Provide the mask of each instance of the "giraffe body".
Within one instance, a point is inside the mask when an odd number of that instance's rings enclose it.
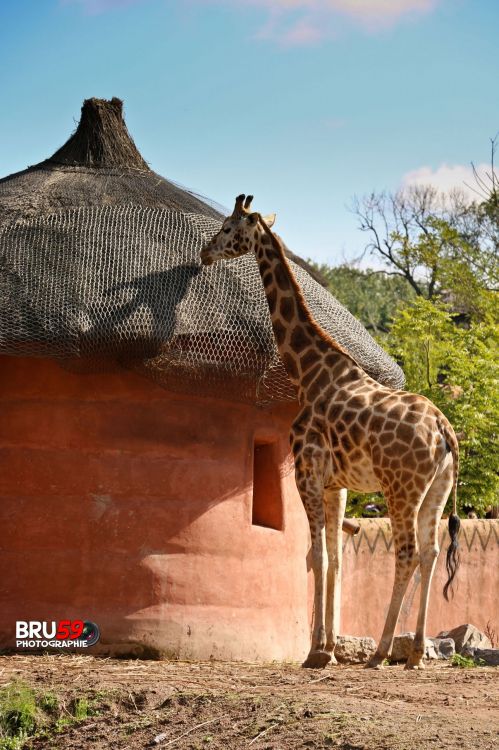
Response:
[[[319,327],[312,317],[279,240],[270,230],[273,218],[249,212],[250,198],[238,197],[233,214],[225,220],[221,230],[202,251],[202,262],[207,265],[221,258],[233,258],[248,252],[255,253],[269,307],[273,329],[280,355],[289,376],[297,388],[300,411],[292,425],[290,439],[295,462],[296,482],[310,525],[314,579],[314,619],[311,649],[304,666],[321,667],[333,660],[338,631],[341,576],[341,529],[346,503],[346,488],[367,492],[382,491],[386,498],[391,521],[395,552],[395,576],[392,596],[383,634],[370,666],[380,666],[389,653],[404,594],[415,568],[419,565],[421,572],[421,598],[414,647],[406,667],[421,669],[424,650],[426,617],[431,580],[438,552],[438,526],[449,491],[454,487],[454,507],[458,467],[458,444],[452,427],[443,414],[425,397],[385,387],[367,375],[348,353]],[[455,574],[458,522],[454,522],[447,562],[450,583]]]

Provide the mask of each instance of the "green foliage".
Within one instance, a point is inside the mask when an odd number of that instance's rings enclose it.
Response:
[[[41,709],[49,714],[56,714],[59,709],[59,703],[58,699],[56,695],[52,693],[46,693],[41,696],[39,702]]]
[[[459,290],[460,302],[456,312],[456,295],[449,291],[450,301],[432,300],[414,294],[402,279],[363,271],[345,266],[330,268],[323,265],[318,269],[329,281],[331,290],[364,324],[372,329],[381,343],[401,365],[406,375],[407,389],[426,396],[448,417],[460,439],[460,454],[461,460],[458,499],[461,512],[465,513],[472,509],[482,514],[488,506],[496,504],[499,492],[498,455],[499,418],[498,367],[499,331],[495,293],[484,288],[468,266],[455,262],[446,272],[448,289],[452,283]],[[347,514],[352,517],[385,515],[387,511],[382,495],[349,492]],[[371,503],[378,507],[379,514],[366,509]],[[462,305],[466,302],[466,313],[460,325]]]
[[[82,721],[96,713],[94,708],[86,697],[81,697],[75,699],[72,703],[71,707],[74,718],[77,722]]]
[[[468,204],[457,196],[441,196],[432,187],[418,187],[393,195],[373,194],[356,204],[355,210],[360,220],[360,227],[370,238],[365,250],[371,251],[390,273],[366,271],[344,265],[334,268],[323,265],[317,268],[328,281],[330,291],[370,330],[401,365],[406,375],[407,389],[427,397],[448,417],[460,441],[459,510],[465,514],[472,509],[481,514],[490,506],[497,505],[499,493],[499,391],[498,387],[499,312],[496,298],[499,287],[499,202],[496,186],[499,182],[496,176],[490,195],[481,203]],[[346,512],[352,516],[386,515],[386,506],[381,495],[349,492]],[[366,508],[370,503],[378,507],[379,514]]]
[[[70,701],[68,710],[55,694],[49,692],[45,693],[39,693],[23,682],[15,682],[0,689],[0,750],[21,750],[30,737],[49,737],[52,732],[59,733],[64,732],[67,727],[84,720],[99,713],[99,706],[103,698],[103,694],[95,693],[90,698],[86,696],[76,696]]]
[[[377,272],[370,269],[364,270],[345,264],[335,267],[331,267],[325,264],[318,265],[308,261],[328,282],[328,289],[337,299],[349,309],[351,313],[363,323],[366,328],[376,334],[381,334],[387,332],[400,304],[414,299],[415,293],[402,278],[382,272]]]
[[[30,687],[21,682],[15,682],[0,690],[0,750],[9,750],[14,748],[21,747],[21,740],[33,734],[36,728],[37,722],[36,715],[37,711],[35,693]]]
[[[401,364],[406,375],[408,389],[426,396],[448,417],[460,439],[461,462],[458,495],[460,509],[473,508],[479,512],[496,503],[499,490],[498,457],[499,417],[498,371],[499,327],[486,303],[481,306],[481,320],[472,320],[466,328],[456,326],[453,321],[453,314],[447,305],[419,297],[400,312],[393,324],[388,341],[389,349]]]
[[[363,493],[356,491],[348,491],[346,510],[346,516],[356,518],[382,517],[388,515],[388,510],[384,496],[380,493]],[[373,505],[377,510],[372,510]]]
[[[360,229],[368,235],[366,249],[391,273],[400,277],[417,295],[433,300],[451,293],[456,306],[474,311],[474,292],[478,289],[499,290],[499,212],[494,192],[482,203],[469,205],[463,195],[455,192],[448,195],[441,194],[431,186],[417,186],[402,190],[395,194],[375,193],[354,201],[354,211],[358,216]]]
[[[479,658],[467,657],[456,653],[452,656],[451,660],[451,664],[453,667],[464,668],[473,668],[485,665],[485,661]]]

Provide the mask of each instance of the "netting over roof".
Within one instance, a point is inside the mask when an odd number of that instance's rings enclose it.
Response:
[[[276,349],[262,283],[255,258],[249,256],[203,268],[199,258],[201,248],[220,227],[221,217],[217,209],[142,167],[118,168],[109,164],[113,152],[86,142],[81,149],[90,165],[75,166],[73,135],[70,150],[56,152],[62,164],[50,160],[0,182],[0,353],[12,355],[51,356],[80,371],[132,366],[169,388],[260,402],[291,400],[296,397]],[[315,319],[377,380],[399,388],[403,383],[403,373],[367,333],[361,324],[302,268],[291,263]],[[119,159],[130,152],[130,145],[117,150]],[[105,165],[95,165],[98,154]]]

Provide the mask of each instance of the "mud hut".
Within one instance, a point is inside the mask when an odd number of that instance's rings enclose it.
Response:
[[[48,160],[0,180],[0,372],[2,411],[0,442],[2,461],[0,511],[2,522],[0,601],[0,647],[13,647],[15,620],[83,619],[98,623],[102,638],[92,653],[145,653],[196,658],[297,659],[308,647],[306,547],[307,525],[295,487],[287,435],[297,399],[275,348],[266,301],[254,257],[202,269],[198,250],[219,227],[223,215],[216,205],[154,173],[139,153],[125,126],[121,100],[85,100],[79,125],[67,142]],[[398,387],[403,379],[400,371],[354,318],[313,277],[293,254],[297,276],[314,315],[379,381]]]

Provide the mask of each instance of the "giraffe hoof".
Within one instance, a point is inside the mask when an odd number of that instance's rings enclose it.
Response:
[[[370,669],[375,669],[379,670],[384,669],[385,665],[386,658],[382,655],[374,654],[365,665],[365,668]]]
[[[409,661],[407,662],[404,667],[405,670],[421,670],[425,669],[425,666],[422,660],[421,660],[413,662]]]
[[[322,669],[326,667],[333,659],[332,654],[325,651],[314,651],[310,652],[305,661],[302,665],[303,668],[318,669]]]
[[[339,663],[338,662],[334,654],[334,651],[336,644],[332,644],[328,642],[325,647],[325,651],[331,655],[331,665],[336,665]]]

